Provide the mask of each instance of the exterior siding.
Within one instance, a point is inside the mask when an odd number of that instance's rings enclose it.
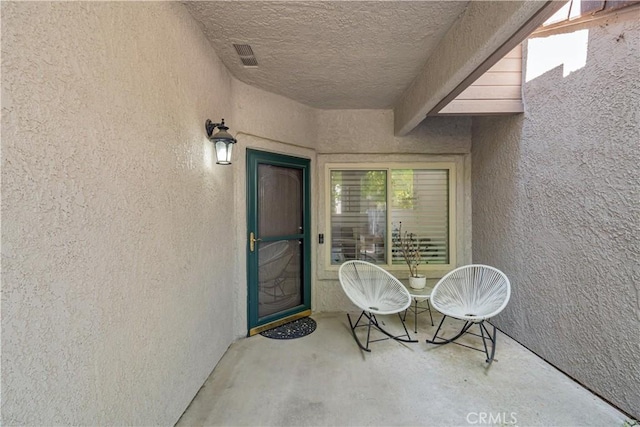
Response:
[[[522,45],[518,45],[471,85],[440,111],[437,115],[476,115],[520,113],[524,111],[522,100]]]

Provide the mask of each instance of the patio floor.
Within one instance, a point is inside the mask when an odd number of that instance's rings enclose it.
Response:
[[[371,344],[372,352],[365,354],[355,345],[344,313],[325,313],[312,316],[317,322],[317,330],[306,337],[290,340],[275,340],[258,335],[232,344],[180,420],[177,426],[221,425],[308,426],[422,426],[514,425],[525,426],[623,426],[625,415],[567,377],[510,338],[499,332],[496,359],[488,369],[482,353],[456,345],[436,346],[424,343],[433,331],[427,313],[420,316],[418,343],[404,344],[389,340]],[[384,321],[391,331],[402,330],[398,317],[385,316]],[[413,323],[406,319],[413,337]],[[435,314],[434,321],[438,324],[440,316]]]

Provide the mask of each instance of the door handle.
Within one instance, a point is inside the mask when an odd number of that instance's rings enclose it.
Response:
[[[254,233],[252,232],[250,232],[249,242],[250,244],[250,251],[253,252],[255,251],[255,242],[262,241],[262,239],[258,238],[256,240]]]

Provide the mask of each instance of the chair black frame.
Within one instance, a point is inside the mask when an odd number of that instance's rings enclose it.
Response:
[[[493,333],[490,333],[485,324],[486,319],[479,321],[472,321],[459,319],[455,319],[465,322],[459,333],[457,333],[454,337],[447,339],[438,335],[443,324],[446,318],[451,316],[444,315],[432,339],[425,341],[430,344],[440,345],[452,343],[468,348],[485,353],[486,357],[486,361],[489,365],[493,362],[495,353],[497,334],[497,328],[489,322],[487,322],[493,329]],[[474,347],[454,341],[466,334],[467,334],[482,338],[483,349]],[[470,332],[469,329],[474,325],[478,325],[481,334]],[[490,352],[487,345],[488,340],[491,344]]]
[[[374,313],[363,310],[354,325],[348,312],[347,317],[349,322],[352,334],[359,348],[367,352],[372,352],[369,348],[370,343],[391,339],[402,342],[411,343],[415,343],[419,341],[411,338],[400,313],[397,313],[406,334],[398,335],[393,335],[381,327]],[[364,346],[358,337],[355,330],[362,327],[367,327],[367,339],[366,346]],[[371,340],[371,328],[372,326],[387,336],[388,337]],[[363,318],[368,319],[368,322],[360,324]],[[408,338],[403,339],[404,336]]]

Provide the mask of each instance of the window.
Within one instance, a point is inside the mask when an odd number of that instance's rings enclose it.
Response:
[[[338,265],[347,260],[358,259],[384,265],[388,267],[406,265],[402,256],[393,246],[393,238],[399,231],[413,233],[419,244],[422,265],[447,265],[451,263],[452,220],[454,163],[431,163],[374,167],[355,167],[351,165],[327,165],[329,196],[330,237],[329,241],[331,265]]]

